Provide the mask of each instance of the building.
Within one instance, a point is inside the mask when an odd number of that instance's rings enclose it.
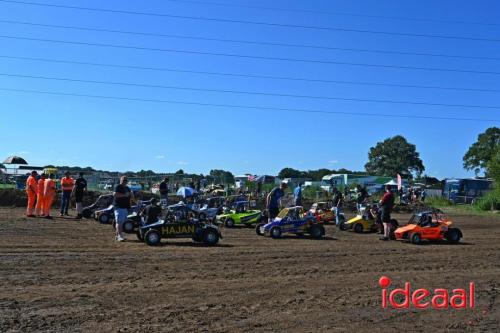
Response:
[[[359,185],[363,186],[367,188],[368,192],[372,193],[381,190],[385,184],[391,181],[394,181],[394,179],[390,177],[380,176],[367,175],[349,174],[331,174],[323,177],[321,182],[321,186],[324,190],[331,191],[332,187],[335,186],[339,188],[344,188],[345,186],[352,187]]]

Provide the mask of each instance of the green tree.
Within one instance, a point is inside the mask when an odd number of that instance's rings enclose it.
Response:
[[[479,134],[477,141],[469,147],[463,158],[463,165],[466,170],[474,170],[477,175],[482,169],[483,169],[487,175],[488,171],[488,164],[492,159],[496,151],[500,145],[500,128],[496,127],[492,127],[487,129],[484,133]]]
[[[180,169],[174,173],[176,174],[174,175],[184,175],[184,171],[181,169]]]
[[[218,183],[226,184],[230,184],[235,182],[234,176],[231,172],[223,170],[217,169],[213,169],[212,171],[211,169],[209,175],[214,178],[215,182]]]
[[[365,164],[365,168],[367,172],[374,175],[387,176],[393,177],[397,174],[411,178],[413,173],[420,175],[425,169],[422,161],[420,158],[415,145],[411,144],[401,135],[398,135],[387,139],[382,142],[378,142],[375,147],[370,148],[368,155],[368,163]]]
[[[300,178],[304,177],[304,172],[292,168],[288,168],[288,167],[283,169],[279,172],[278,177],[282,179],[287,178]]]
[[[488,173],[489,176],[494,180],[497,187],[498,188],[500,188],[500,146],[497,146],[495,152],[490,160],[487,165]]]

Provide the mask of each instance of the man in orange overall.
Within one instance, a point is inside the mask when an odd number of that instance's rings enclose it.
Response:
[[[37,191],[37,173],[36,171],[32,171],[30,176],[27,178],[26,183],[26,191],[28,199],[26,214],[27,217],[35,217],[34,213],[35,203]]]
[[[37,199],[35,213],[38,216],[42,216],[44,211],[43,209],[44,201],[44,194],[45,186],[46,174],[42,172],[41,177],[38,181],[37,186]]]
[[[46,219],[52,219],[50,213],[53,202],[55,198],[56,192],[56,183],[53,178],[54,178],[54,174],[50,174],[48,179],[45,180],[44,193],[44,205],[43,203],[44,214]]]
[[[70,199],[75,183],[74,179],[70,176],[70,172],[66,170],[65,175],[66,176],[61,179],[61,185],[62,191],[60,216],[66,215],[67,217],[70,203]]]

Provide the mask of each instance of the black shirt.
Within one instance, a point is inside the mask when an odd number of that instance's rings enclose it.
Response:
[[[162,181],[159,186],[159,190],[162,195],[168,194],[168,183],[164,181]]]
[[[339,191],[337,191],[333,196],[333,207],[339,207],[339,209],[342,205],[342,200],[343,196],[341,192]]]
[[[130,195],[131,191],[129,187],[125,185],[120,184],[115,187],[115,188],[114,192],[118,193],[127,194],[129,195],[127,197],[123,197],[117,198],[115,195],[113,204],[116,208],[120,208],[129,209],[131,208],[130,199],[131,199]]]
[[[84,193],[84,189],[88,188],[87,187],[87,181],[82,177],[80,177],[76,179],[75,184],[75,194],[80,195],[81,195]]]

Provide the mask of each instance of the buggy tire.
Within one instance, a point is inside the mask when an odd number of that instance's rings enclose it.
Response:
[[[353,227],[354,232],[357,233],[363,233],[364,229],[362,224],[358,223],[356,223]]]
[[[150,246],[156,246],[160,244],[161,242],[161,234],[158,230],[154,229],[149,229],[145,234],[144,239],[146,243]]]
[[[82,217],[87,219],[91,218],[93,213],[92,212],[90,209],[84,209],[82,212]]]
[[[413,233],[409,235],[409,239],[411,243],[417,245],[421,243],[421,237],[419,233]]]
[[[135,227],[133,222],[128,220],[126,221],[125,221],[122,227],[124,232],[130,234],[134,233]]]
[[[265,225],[261,223],[262,224],[258,224],[255,229],[257,235],[261,236],[265,235],[264,234],[260,232],[260,228]]]
[[[277,226],[271,228],[270,233],[271,237],[275,239],[280,238],[281,238],[282,234],[281,228]]]
[[[309,232],[312,237],[316,239],[320,239],[324,237],[325,231],[323,227],[319,225],[315,224],[311,226]]]
[[[98,221],[102,224],[109,224],[110,220],[110,216],[107,214],[101,214],[98,219]]]
[[[203,212],[201,214],[200,212],[198,216],[201,221],[205,221],[207,218],[206,214]]]
[[[136,234],[137,238],[140,242],[144,242],[144,238],[142,234],[140,229],[137,229]]]
[[[339,230],[344,231],[348,230],[348,228],[345,222],[346,221],[341,221],[338,226]]]
[[[234,228],[235,224],[235,222],[232,218],[228,218],[225,222],[225,226],[228,228]]]
[[[456,228],[449,228],[447,232],[446,233],[445,237],[448,243],[452,244],[456,244],[460,242],[461,234],[460,230]]]
[[[203,243],[208,246],[216,246],[219,240],[219,235],[218,231],[212,228],[208,228],[204,231],[203,236]]]

